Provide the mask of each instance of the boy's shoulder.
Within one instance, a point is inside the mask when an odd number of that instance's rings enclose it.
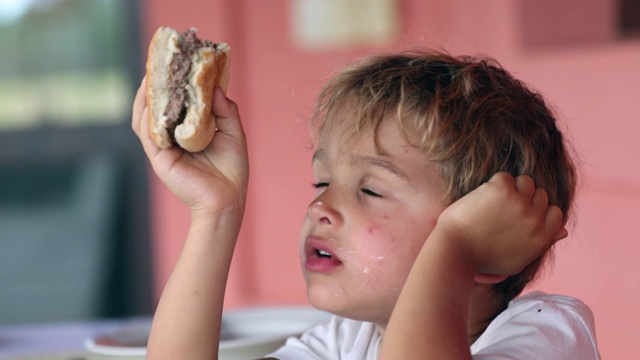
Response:
[[[540,314],[544,311],[567,312],[576,314],[589,319],[593,323],[593,315],[590,309],[584,302],[577,298],[569,296],[556,294],[549,294],[539,291],[535,291],[518,297],[510,302],[508,307],[505,311],[506,315],[515,315],[521,313],[527,313],[533,310],[535,314]]]
[[[472,346],[472,352],[480,354],[487,353],[493,354],[503,352],[512,353],[516,347],[525,354],[529,351],[538,351],[542,348],[554,356],[566,353],[569,359],[599,359],[596,340],[594,316],[589,307],[582,301],[574,297],[545,293],[537,291],[519,297],[511,301],[506,309],[495,318],[480,337]]]

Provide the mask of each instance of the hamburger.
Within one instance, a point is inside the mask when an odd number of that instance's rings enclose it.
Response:
[[[216,123],[211,109],[214,86],[219,86],[226,92],[229,80],[230,48],[226,43],[200,39],[196,36],[196,28],[191,28],[181,33],[169,27],[160,27],[153,36],[150,42],[146,67],[147,83],[146,92],[150,133],[153,143],[162,148],[168,148],[176,145],[190,152],[202,151],[211,141],[216,132]]]

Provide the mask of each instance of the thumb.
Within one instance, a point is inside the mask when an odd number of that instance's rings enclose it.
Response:
[[[220,87],[213,88],[214,89],[212,110],[213,108],[213,114],[216,119],[216,124],[219,132],[230,135],[235,138],[244,139],[245,136],[240,119],[237,104],[228,98],[226,96]]]

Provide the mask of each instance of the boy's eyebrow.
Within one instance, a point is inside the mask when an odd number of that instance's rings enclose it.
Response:
[[[389,172],[405,180],[409,177],[400,169],[392,163],[388,161],[382,160],[377,158],[367,157],[362,157],[358,159],[366,165],[370,167],[380,168]]]
[[[408,177],[405,173],[392,163],[388,161],[372,157],[362,156],[364,157],[358,157],[354,163],[362,163],[369,167],[379,168],[388,172],[389,172],[398,177],[406,180]],[[312,159],[312,163],[325,157],[324,149],[319,149],[314,152]]]

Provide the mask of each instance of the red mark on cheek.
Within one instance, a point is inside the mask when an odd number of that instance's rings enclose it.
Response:
[[[395,243],[397,240],[396,236],[392,234],[390,234],[385,231],[380,229],[377,225],[371,224],[367,224],[365,227],[365,232],[367,236],[370,236],[379,238],[381,239],[376,241],[385,241],[389,243]],[[380,240],[383,239],[385,240]]]

